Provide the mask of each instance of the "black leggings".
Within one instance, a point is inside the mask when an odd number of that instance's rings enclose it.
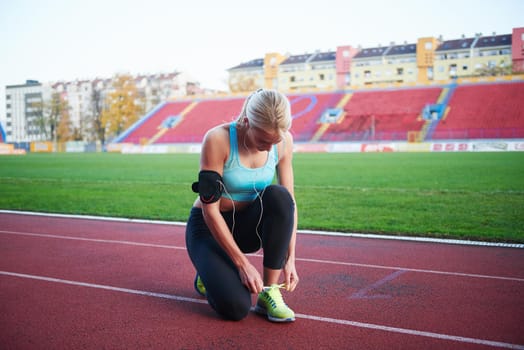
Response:
[[[219,245],[206,225],[200,208],[192,208],[186,227],[186,242],[188,253],[205,286],[208,301],[215,311],[226,319],[239,320],[246,317],[252,305],[251,294],[247,288],[241,282],[238,270],[230,258]],[[233,234],[235,241],[243,253],[251,253],[260,249],[260,239],[264,252],[263,263],[264,267],[272,269],[281,269],[285,263],[294,223],[294,203],[292,197],[285,187],[278,185],[269,185],[261,195],[262,203],[258,197],[246,208],[235,213],[235,222]],[[231,230],[233,225],[233,211],[221,213]],[[256,229],[259,219],[258,232],[261,239],[257,236]]]

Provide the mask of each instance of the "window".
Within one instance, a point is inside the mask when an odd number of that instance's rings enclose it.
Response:
[[[426,42],[425,45],[425,49],[427,50],[431,50],[433,45],[432,46],[432,42]]]
[[[433,77],[433,69],[432,67],[428,67],[426,72],[427,76],[427,78],[431,80]]]
[[[456,77],[457,77],[457,72],[456,68],[457,68],[455,64],[451,65],[449,67],[448,73],[449,71],[449,76],[453,78]]]
[[[325,78],[324,74],[319,74],[319,80],[323,81]]]
[[[404,71],[404,69],[402,68],[397,68],[397,75],[403,75]]]

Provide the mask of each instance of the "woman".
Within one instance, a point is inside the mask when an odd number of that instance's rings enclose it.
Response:
[[[193,184],[193,191],[200,193],[191,210],[186,229],[186,242],[189,255],[197,271],[195,287],[199,293],[207,297],[209,304],[225,319],[240,320],[246,317],[252,305],[251,292],[258,295],[255,311],[267,315],[268,319],[275,322],[290,322],[295,320],[294,312],[283,302],[280,287],[293,292],[299,280],[295,265],[295,252],[297,213],[293,192],[294,184],[292,164],[293,139],[289,131],[291,124],[290,103],[284,95],[274,90],[259,89],[247,98],[238,117],[234,122],[220,125],[209,130],[204,137],[200,162],[199,181]],[[245,255],[257,251],[261,248],[264,252],[262,276]],[[272,184],[276,172],[278,184]],[[280,279],[283,273],[283,284]]]

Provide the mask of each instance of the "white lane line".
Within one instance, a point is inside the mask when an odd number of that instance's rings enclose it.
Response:
[[[437,333],[400,328],[374,324],[366,323],[322,317],[311,315],[295,314],[296,317],[301,318],[324,322],[344,325],[375,330],[419,336],[439,339],[443,340],[467,343],[471,343],[481,345],[503,348],[524,350],[524,345],[516,344],[473,338],[458,336]]]
[[[432,338],[442,340],[474,344],[495,347],[524,350],[524,345],[514,344],[502,342],[466,337],[437,333],[373,324],[340,319],[303,314],[296,314],[295,317],[321,322],[382,331]],[[138,295],[173,300],[181,302],[188,302],[202,304],[208,304],[205,300],[167,294],[151,292],[105,285],[82,282],[42,276],[33,275],[4,271],[0,271],[0,275],[58,283],[83,287],[92,288]]]
[[[436,238],[430,237],[406,236],[384,235],[374,234],[352,233],[343,233],[325,231],[299,230],[298,233],[304,234],[329,236],[348,237],[370,239],[390,240],[397,241],[408,241],[426,243],[431,243],[455,245],[474,246],[490,247],[511,248],[524,249],[524,244],[518,243],[496,242],[477,241],[453,239]]]
[[[48,234],[8,231],[0,230],[0,233],[5,234],[26,236],[30,236],[44,238],[71,240],[84,241],[100,243],[106,243],[139,246],[157,248],[173,249],[186,250],[186,248],[184,247],[170,245],[166,245],[147,243],[143,243],[130,241],[101,239],[78,237],[68,236]]]
[[[301,258],[297,257],[296,260],[305,262],[347,266],[366,268],[392,270],[401,270],[405,271],[423,273],[454,276],[459,277],[477,278],[512,281],[520,282],[524,282],[524,278],[499,276],[454,272],[433,270],[409,268],[403,267],[366,264],[317,259],[307,258]],[[157,248],[182,250],[186,250],[185,246],[164,245],[126,241],[76,237],[58,235],[35,233],[10,231],[0,230],[0,234],[4,234],[36,237],[45,238],[85,241],[99,243],[118,244]],[[249,256],[262,257],[262,255],[254,253],[256,254],[248,254]]]
[[[356,267],[369,268],[391,270],[402,270],[412,272],[454,276],[461,277],[481,278],[486,279],[504,280],[520,282],[524,282],[524,278],[510,277],[488,275],[453,272],[410,268],[394,266],[389,266],[368,264],[352,263],[336,261],[325,260],[305,258],[295,258],[298,260],[307,262],[340,265],[352,266]]]
[[[130,289],[97,284],[75,281],[49,277],[25,274],[11,272],[5,271],[0,271],[0,275],[3,275],[44,281],[65,284],[93,288],[127,293],[152,297],[175,300],[177,301],[197,303],[203,304],[207,304],[206,300],[185,297],[173,295]]]
[[[116,222],[131,223],[136,223],[153,224],[164,225],[185,226],[187,222],[171,221],[152,220],[136,219],[126,218],[97,216],[87,215],[64,214],[58,213],[34,212],[28,211],[6,210],[0,210],[0,213],[8,214],[12,214],[32,216],[40,216],[61,218],[72,219],[91,220],[104,221]]]
[[[308,230],[298,230],[298,234],[307,234],[331,236],[352,237],[357,238],[408,241],[445,244],[466,245],[475,246],[498,247],[513,248],[524,249],[524,244],[517,243],[495,242],[474,241],[454,239],[433,238],[429,237],[405,236],[353,233],[351,232],[337,232]],[[86,215],[61,214],[57,213],[34,212],[11,210],[0,210],[0,213],[11,214],[35,216],[41,216],[73,219],[92,220],[116,222],[152,224],[161,225],[186,226],[187,222],[135,219],[112,217],[106,217]]]

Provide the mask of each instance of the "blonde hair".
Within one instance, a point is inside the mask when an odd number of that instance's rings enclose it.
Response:
[[[237,119],[237,123],[240,128],[244,127],[244,121],[247,119],[250,125],[256,128],[272,131],[276,131],[283,137],[287,131],[291,128],[292,119],[291,118],[291,110],[289,101],[286,96],[276,90],[268,89],[259,89],[246,98],[240,114]]]

